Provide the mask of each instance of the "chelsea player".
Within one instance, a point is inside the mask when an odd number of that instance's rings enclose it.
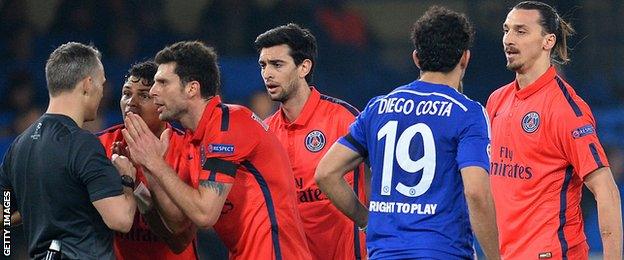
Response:
[[[368,259],[412,259],[425,257],[429,259],[474,259],[473,232],[477,237],[488,259],[499,259],[498,239],[494,206],[488,178],[489,162],[488,150],[490,143],[488,120],[483,107],[477,102],[471,100],[458,91],[470,57],[469,48],[473,39],[473,28],[464,15],[441,7],[433,6],[413,25],[412,38],[415,48],[413,55],[414,62],[421,70],[420,79],[394,90],[386,95],[373,98],[349,129],[349,133],[332,146],[317,167],[315,178],[322,190],[338,208],[362,229],[367,230]],[[343,179],[343,175],[363,161],[367,156],[372,167],[371,198],[368,207],[360,203],[352,190]]]

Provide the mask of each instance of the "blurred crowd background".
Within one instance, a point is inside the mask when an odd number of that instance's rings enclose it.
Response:
[[[119,99],[125,73],[132,63],[152,58],[156,52],[165,46],[180,40],[202,40],[216,48],[223,77],[222,95],[226,102],[248,105],[263,117],[273,112],[276,107],[265,94],[253,42],[257,35],[276,26],[294,22],[311,29],[318,39],[319,55],[315,70],[315,84],[320,91],[347,101],[361,109],[371,97],[389,92],[397,86],[408,83],[417,78],[418,72],[411,58],[412,47],[409,37],[411,25],[431,4],[443,5],[467,14],[476,27],[476,41],[472,49],[472,57],[464,83],[464,93],[484,105],[491,91],[513,80],[514,74],[506,70],[502,44],[502,24],[507,12],[519,1],[465,0],[431,1],[411,0],[172,0],[167,1],[111,0],[0,0],[0,155],[4,152],[13,139],[44,112],[48,102],[44,69],[47,56],[60,44],[70,41],[92,43],[102,52],[107,81],[98,119],[86,126],[94,132],[121,122]],[[607,150],[612,169],[622,192],[624,185],[624,104],[624,25],[624,0],[568,0],[564,1],[544,1],[556,7],[561,15],[571,22],[577,33],[569,42],[573,62],[559,69],[576,90],[590,105],[597,120],[598,134]],[[601,247],[594,202],[590,192],[585,192],[583,207],[591,251],[600,253]],[[16,246],[22,246],[17,238]]]

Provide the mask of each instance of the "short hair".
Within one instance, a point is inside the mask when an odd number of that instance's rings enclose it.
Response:
[[[200,93],[202,98],[207,99],[220,93],[220,72],[217,63],[217,55],[213,48],[208,46],[202,42],[198,41],[181,41],[166,47],[156,54],[155,61],[158,65],[174,62],[176,63],[175,73],[179,76],[184,85],[191,81],[198,81],[200,84]]]
[[[316,65],[317,49],[317,42],[315,36],[311,33],[309,29],[300,27],[298,24],[290,23],[269,30],[259,35],[254,42],[254,46],[259,53],[263,48],[267,48],[283,44],[290,46],[290,51],[289,55],[293,58],[294,62],[298,66],[306,59],[312,60],[312,67],[309,73],[305,77],[307,82],[312,83],[314,67]]]
[[[56,96],[63,92],[73,90],[76,84],[87,76],[93,75],[95,69],[101,66],[101,53],[93,46],[75,42],[69,42],[60,46],[51,53],[46,63],[45,69],[47,86],[49,92],[52,97]]]
[[[126,79],[130,81],[130,77],[135,77],[138,79],[131,81],[134,83],[139,82],[145,86],[150,86],[154,84],[154,77],[157,71],[158,66],[155,62],[151,60],[145,61],[133,64],[126,74]]]
[[[560,64],[567,64],[570,60],[568,53],[567,38],[575,32],[570,23],[567,22],[562,19],[554,8],[545,3],[536,1],[525,1],[517,4],[513,9],[530,10],[537,10],[540,15],[540,19],[539,23],[546,34],[553,34],[556,36],[556,40],[553,53],[551,51],[551,60]]]
[[[472,45],[474,36],[474,31],[473,27],[465,15],[440,6],[432,6],[413,25],[411,34],[411,38],[418,56],[421,71],[444,72],[449,72],[455,68],[459,61],[464,51],[468,50]]]

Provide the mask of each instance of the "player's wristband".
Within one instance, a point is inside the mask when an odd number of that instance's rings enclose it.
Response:
[[[365,227],[358,227],[359,230],[365,233],[367,232],[367,227],[368,225],[363,226]]]
[[[126,187],[131,188],[133,191],[135,187],[135,182],[133,178],[131,176],[127,175],[121,175],[121,184]]]

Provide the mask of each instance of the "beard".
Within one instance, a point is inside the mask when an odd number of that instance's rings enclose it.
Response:
[[[286,102],[284,101],[288,100],[289,93],[288,93],[285,91],[279,93],[275,96],[270,96],[272,101],[281,102]]]
[[[516,72],[518,70],[524,65],[520,62],[517,60],[521,57],[520,55],[520,51],[515,47],[509,46],[504,48],[505,53],[509,52],[514,54],[516,54],[511,57],[507,57],[507,62],[506,67],[508,70]]]
[[[165,108],[159,115],[158,118],[163,121],[172,121],[179,120],[179,119],[183,113],[184,113],[188,110],[184,109],[169,109]]]
[[[509,60],[506,66],[506,67],[508,70],[516,72],[517,71],[524,65],[518,62],[509,62]]]
[[[294,91],[296,87],[296,83],[295,82],[291,82],[286,86],[288,87],[281,87],[281,91],[277,93],[274,95],[270,95],[271,100],[283,103],[284,102],[288,100]]]

